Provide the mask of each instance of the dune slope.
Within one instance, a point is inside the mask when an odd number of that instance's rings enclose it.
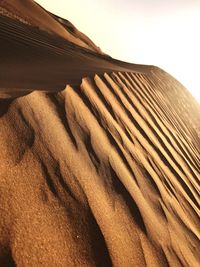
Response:
[[[0,32],[1,36],[0,53],[0,147],[1,155],[0,170],[0,267],[11,267],[100,266],[134,267],[179,266],[198,266],[200,261],[199,185],[200,177],[200,107],[184,87],[172,77],[157,67],[136,65],[121,62],[74,44],[62,37],[34,27],[21,21],[16,15],[14,19],[4,14],[0,18]]]
[[[84,78],[79,88],[68,87],[59,93],[35,92],[12,101],[1,102],[0,137],[1,160],[0,167],[1,213],[0,226],[1,234],[0,244],[2,249],[1,261],[12,258],[17,266],[112,266],[198,266],[199,258],[198,248],[199,244],[199,140],[197,134],[177,112],[176,105],[172,103],[170,97],[163,93],[158,81],[159,74],[156,70],[153,74],[115,73],[96,76],[92,79]],[[179,84],[174,83],[173,89],[179,90]]]

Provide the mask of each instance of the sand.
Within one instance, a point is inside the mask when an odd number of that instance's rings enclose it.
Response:
[[[137,65],[121,62],[72,43],[53,31],[35,28],[16,16],[14,19],[7,15],[0,17],[0,143],[1,158],[0,167],[0,267],[24,267],[109,266],[126,267],[187,266],[198,267],[200,260],[199,186],[200,174],[200,106],[183,86],[171,76],[157,67]],[[18,6],[27,4],[30,10],[34,2],[28,1],[2,1],[4,10],[7,3]]]

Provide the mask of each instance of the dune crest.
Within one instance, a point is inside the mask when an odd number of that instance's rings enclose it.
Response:
[[[95,266],[140,267],[147,266],[198,267],[200,260],[199,248],[200,230],[199,216],[200,192],[200,106],[180,83],[164,71],[156,67],[131,64],[119,61],[74,44],[52,32],[37,29],[21,20],[18,12],[4,7],[7,1],[1,1],[0,5],[4,8],[4,14],[0,16],[1,49],[0,54],[0,148],[1,153],[0,168],[0,267],[7,267],[38,267]],[[35,5],[33,1],[9,1],[12,6],[19,5],[21,11],[30,6]],[[34,6],[33,10],[38,10],[35,19],[41,17],[48,23],[47,14]],[[63,29],[73,27],[70,23],[62,19]],[[14,12],[14,19],[9,15]]]

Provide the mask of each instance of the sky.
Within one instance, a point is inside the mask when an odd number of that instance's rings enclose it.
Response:
[[[199,76],[200,52],[200,36],[199,32],[200,22],[200,0],[102,0],[35,0],[48,10],[70,21],[81,31],[94,41],[104,52],[115,58],[132,63],[155,65],[163,69],[172,75],[186,87],[200,103],[200,80]]]

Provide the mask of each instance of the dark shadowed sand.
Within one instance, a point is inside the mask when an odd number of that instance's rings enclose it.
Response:
[[[53,267],[94,266],[141,267],[172,266],[199,267],[200,258],[199,187],[200,173],[200,107],[185,88],[171,76],[157,67],[137,65],[117,61],[106,55],[86,36],[80,32],[69,22],[46,11],[32,1],[9,0],[0,2],[0,150],[1,154],[0,167],[0,267]]]

